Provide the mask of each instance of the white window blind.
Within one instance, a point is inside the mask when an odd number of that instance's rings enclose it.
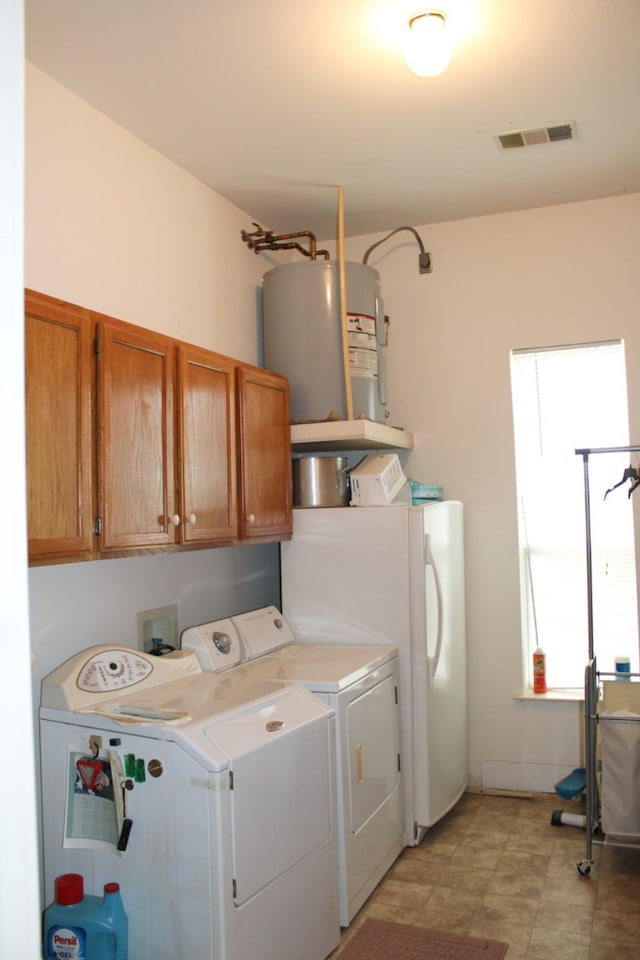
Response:
[[[510,355],[519,518],[522,600],[523,645],[528,683],[532,684],[532,652],[540,644],[546,655],[548,687],[583,687],[588,645],[583,459],[575,454],[575,449],[629,445],[629,439],[624,344],[619,341],[556,348],[516,351]],[[615,655],[629,655],[633,672],[638,670],[638,642],[635,561],[632,514],[633,506],[627,482],[605,496],[605,492],[619,482],[630,463],[630,454],[607,454],[589,458],[592,541],[594,648],[600,670],[612,670]]]

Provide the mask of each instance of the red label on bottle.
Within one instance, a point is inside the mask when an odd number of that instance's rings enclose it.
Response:
[[[58,926],[49,929],[46,960],[86,960],[86,932],[81,928],[73,928]]]

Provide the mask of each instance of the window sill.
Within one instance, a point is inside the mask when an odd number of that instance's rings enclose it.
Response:
[[[534,694],[531,690],[527,690],[519,694],[514,694],[512,699],[516,700],[550,702],[584,702],[584,690],[580,688],[556,688],[550,690],[545,694]]]

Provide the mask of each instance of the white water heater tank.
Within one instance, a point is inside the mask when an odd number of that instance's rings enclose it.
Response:
[[[263,316],[264,362],[266,367],[287,377],[290,384],[291,421],[320,421],[335,413],[347,420],[347,410],[338,261],[317,259],[281,265],[267,272],[263,278]],[[386,328],[378,272],[370,266],[352,262],[345,262],[346,307],[349,355],[348,359],[354,416],[384,423],[386,402],[385,359]]]

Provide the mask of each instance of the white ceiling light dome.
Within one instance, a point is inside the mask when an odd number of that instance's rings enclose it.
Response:
[[[426,9],[414,13],[409,20],[409,29],[406,43],[405,56],[408,66],[419,77],[435,77],[446,69],[452,57],[452,45],[445,12],[435,9]]]

